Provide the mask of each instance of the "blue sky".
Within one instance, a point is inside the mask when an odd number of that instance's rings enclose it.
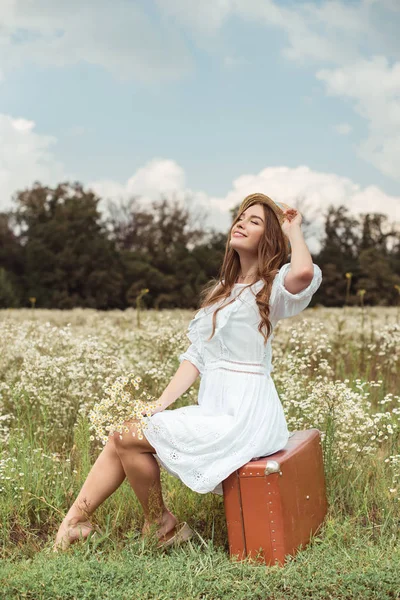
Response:
[[[391,218],[400,221],[400,43],[396,34],[400,26],[400,3],[396,0],[374,0],[295,2],[272,0],[206,0],[201,3],[179,0],[107,1],[7,0],[0,7],[0,209],[10,208],[10,194],[37,179],[51,185],[63,179],[77,179],[104,197],[127,197],[135,193],[153,199],[163,190],[178,196],[189,192],[193,203],[207,210],[210,225],[226,228],[229,207],[256,189],[295,206],[299,197],[307,201],[307,211],[314,214],[329,203],[345,203],[356,213],[388,207]]]

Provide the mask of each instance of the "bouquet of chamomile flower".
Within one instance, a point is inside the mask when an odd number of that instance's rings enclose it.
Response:
[[[105,446],[109,436],[117,432],[121,435],[124,432],[128,432],[129,428],[123,423],[127,421],[137,420],[138,432],[138,439],[143,439],[142,431],[145,424],[145,416],[150,416],[161,407],[161,402],[150,395],[144,389],[140,394],[136,392],[139,390],[142,378],[132,373],[128,373],[127,375],[119,376],[109,388],[107,383],[102,387],[105,393],[105,397],[95,405],[88,415],[91,424],[89,429],[94,430],[95,436],[89,439],[99,439]],[[134,431],[131,435],[135,436]]]

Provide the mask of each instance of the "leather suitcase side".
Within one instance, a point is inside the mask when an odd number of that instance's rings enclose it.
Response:
[[[294,555],[301,545],[305,546],[324,520],[327,510],[327,506],[320,434],[318,428],[293,432],[285,448],[274,454],[250,462],[234,472],[223,482],[224,504],[227,523],[230,556],[236,555],[240,560],[247,556],[251,557],[267,564],[284,564],[286,555]]]

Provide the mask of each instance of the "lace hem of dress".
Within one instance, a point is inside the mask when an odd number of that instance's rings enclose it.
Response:
[[[250,461],[255,452],[251,450],[256,447],[256,440],[253,439],[248,442],[248,449],[246,453],[242,453],[242,450],[236,449],[228,451],[224,456],[224,462],[228,456],[228,462],[222,467],[218,468],[216,459],[213,464],[214,470],[211,477],[199,464],[204,460],[201,455],[195,455],[191,457],[191,470],[180,473],[167,463],[171,462],[178,466],[182,458],[180,451],[185,452],[189,450],[189,446],[178,443],[176,439],[170,435],[168,429],[155,422],[157,413],[151,417],[147,417],[147,426],[143,432],[146,437],[156,450],[158,459],[164,468],[173,475],[177,477],[192,490],[198,493],[208,493],[217,490],[221,490],[222,481],[228,477],[231,473]],[[171,447],[165,451],[157,442],[159,438],[164,444],[166,440]]]

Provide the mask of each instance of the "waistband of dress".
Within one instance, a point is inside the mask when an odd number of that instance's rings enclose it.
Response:
[[[239,372],[269,376],[270,374],[269,370],[266,365],[259,363],[249,363],[238,361],[233,361],[225,359],[220,359],[213,361],[208,361],[203,370],[213,370],[220,369]]]

